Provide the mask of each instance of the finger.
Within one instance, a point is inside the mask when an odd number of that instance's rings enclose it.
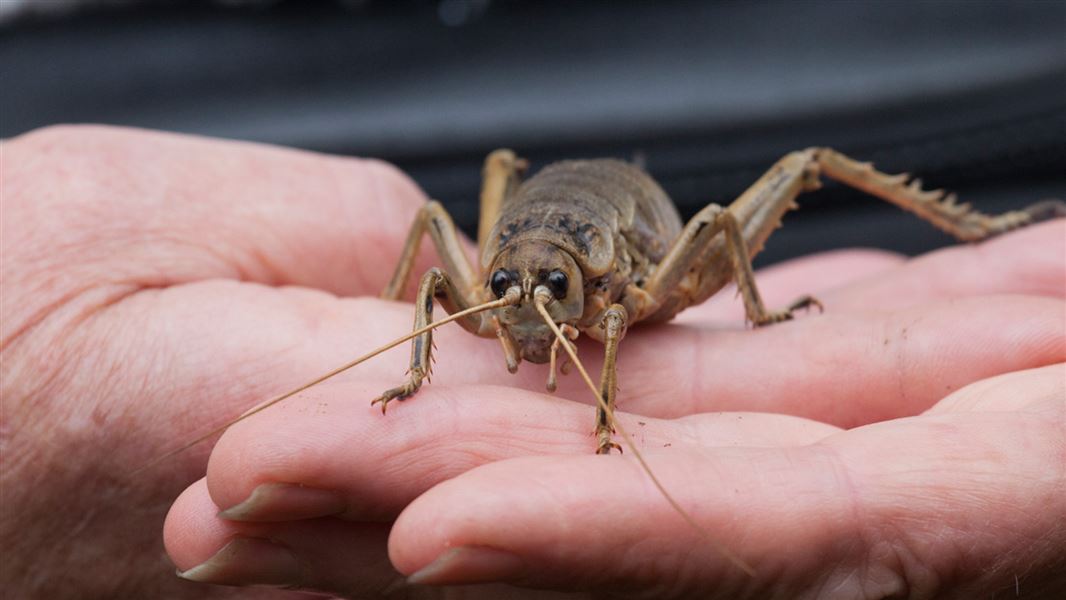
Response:
[[[167,550],[183,579],[214,585],[262,585],[328,593],[348,598],[440,598],[436,590],[407,584],[404,577],[389,562],[386,545],[390,524],[356,523],[327,518],[268,524],[244,523],[220,519],[202,480],[192,486],[175,501],[163,528]],[[452,590],[465,598],[506,599],[575,598],[568,594],[545,594],[541,591],[522,590],[502,585],[486,585]]]
[[[756,331],[705,331],[689,327],[672,326],[633,330],[622,343],[619,365],[621,409],[659,418],[714,411],[782,412],[847,427],[925,410],[953,390],[988,376],[1063,360],[1066,324],[1061,302],[1039,298],[972,299],[895,314],[829,315]],[[187,441],[266,399],[296,387],[409,329],[411,317],[408,306],[366,299],[339,301],[325,294],[295,289],[279,291],[241,284],[208,281],[126,301],[121,311],[99,315],[96,334],[124,340],[131,352],[99,357],[102,363],[115,362],[135,382],[137,372],[164,373],[169,385],[160,380],[168,403],[181,409],[176,420],[173,411],[144,411],[140,426],[157,444],[155,455],[171,449],[165,440]],[[404,412],[435,386],[486,383],[526,390],[542,390],[546,369],[524,364],[517,377],[507,374],[497,344],[471,336],[455,326],[437,330],[435,380],[409,402],[394,406],[392,413]],[[381,391],[400,382],[410,355],[402,348],[383,354],[342,376],[345,381],[375,382],[352,391],[349,401],[364,409]],[[591,404],[593,395],[573,376],[560,380],[560,396]],[[602,365],[599,345],[584,345],[581,353],[593,373]],[[153,358],[144,364],[127,357]],[[202,340],[192,346],[183,340]]]
[[[1062,440],[1066,415],[1060,387],[1059,395],[1036,397],[1028,410],[1015,412],[971,412],[908,418],[841,433],[806,447],[650,454],[649,461],[661,480],[716,540],[756,569],[754,578],[733,567],[720,551],[678,517],[625,457],[533,457],[491,463],[437,486],[411,504],[399,518],[390,537],[390,555],[397,568],[422,583],[449,584],[500,580],[532,586],[576,588],[661,597],[732,597],[765,595],[767,589],[785,597],[813,596],[829,588],[842,597],[913,595],[932,597],[948,591],[965,596],[1006,587],[1047,593],[1066,540],[1066,502]],[[1053,366],[1060,381],[1066,371]]]
[[[660,418],[713,411],[784,412],[846,427],[924,411],[952,391],[985,377],[1062,361],[1066,346],[1066,318],[1061,301],[1043,298],[995,297],[969,299],[894,313],[827,315],[754,331],[721,331],[671,326],[631,330],[622,344],[618,365],[621,409]],[[196,400],[204,412],[189,412],[190,421],[179,432],[188,439],[208,425],[220,423],[263,400],[293,388],[409,329],[411,317],[407,305],[366,300],[337,301],[327,296],[293,290],[263,297],[258,289],[207,282],[194,290],[167,290],[168,317],[142,333],[153,344],[165,344],[174,333],[211,341],[200,355],[195,349],[175,364],[172,372],[219,392]],[[471,336],[457,327],[447,325],[435,332],[435,378],[422,392],[440,384],[487,383],[527,390],[543,390],[546,368],[525,363],[516,377],[507,373],[497,344]],[[401,380],[410,355],[402,348],[383,354],[342,376],[350,380],[373,380],[386,386],[352,395],[352,402],[364,404]],[[594,398],[575,376],[560,378],[558,395],[590,404]],[[581,358],[594,373],[602,365],[600,345],[582,345]],[[205,321],[202,306],[216,306],[222,296],[229,302]],[[139,322],[129,317],[117,317],[104,330]],[[183,403],[202,394],[175,390]],[[420,401],[420,395],[395,410]],[[213,300],[193,293],[207,292]]]
[[[491,386],[434,386],[385,415],[356,399],[382,387],[378,384],[325,386],[311,395],[262,413],[230,429],[215,446],[208,469],[209,488],[215,505],[227,510],[227,518],[258,521],[280,521],[335,515],[348,520],[389,520],[427,488],[474,467],[500,459],[533,454],[581,455],[594,452],[594,409],[541,394]],[[649,451],[691,447],[798,445],[812,443],[840,430],[828,425],[785,415],[746,413],[719,413],[669,422],[618,413],[618,417],[638,448]]]
[[[849,427],[924,411],[956,388],[999,374],[1051,364],[1066,360],[1066,311],[1060,299],[1018,296],[993,296],[957,299],[893,312],[828,314],[752,331],[727,331],[668,326],[630,332],[621,345],[619,365],[620,406],[629,411],[663,417],[718,410],[739,410],[781,412]],[[570,397],[584,401],[585,395],[560,386]],[[593,354],[589,359],[595,369],[598,364]],[[670,380],[671,386],[661,386],[662,379]]]
[[[593,413],[589,408],[535,394],[525,399],[508,394],[489,399],[494,388],[469,388],[461,395],[450,395],[448,388],[435,388],[424,403],[406,412],[407,418],[385,418],[376,411],[358,410],[346,393],[347,386],[331,386],[321,391],[328,395],[304,399],[263,414],[232,429],[215,449],[209,473],[211,496],[204,481],[196,483],[172,506],[165,529],[166,548],[186,578],[230,585],[275,584],[362,597],[385,588],[397,594],[394,569],[387,578],[381,574],[385,550],[384,538],[374,549],[375,532],[384,532],[388,525],[365,522],[397,514],[410,500],[465,466],[526,453],[591,452],[595,441],[588,434]],[[835,428],[782,415],[714,415],[684,420],[682,425],[622,417],[642,448],[677,448],[706,441],[718,445],[804,443],[835,433]],[[526,597],[511,590],[477,589],[491,598]],[[517,414],[530,423],[501,430],[501,424],[514,421]],[[578,418],[544,420],[562,413]],[[293,560],[302,567],[294,583]]]
[[[366,299],[339,300],[327,294],[296,288],[280,290],[233,282],[215,281],[174,287],[126,299],[119,310],[103,312],[67,340],[75,353],[85,346],[97,352],[92,362],[72,364],[66,376],[90,380],[103,372],[114,375],[99,384],[103,395],[114,399],[142,398],[138,412],[130,418],[127,404],[104,401],[96,410],[101,419],[136,419],[131,424],[145,440],[138,454],[121,458],[135,467],[174,470],[175,463],[156,461],[158,457],[238,415],[259,402],[293,388],[366,349],[353,350],[355,342],[375,347],[395,334],[381,326],[383,308],[396,309],[390,314],[409,323],[407,309],[399,304]],[[465,386],[427,385],[414,399],[393,405],[386,418],[368,402],[396,382],[406,366],[408,353],[399,349],[338,378],[336,385],[315,387],[256,416],[246,424],[271,423],[259,432],[264,452],[298,446],[298,442],[328,439],[325,433],[309,434],[293,427],[294,440],[276,441],[289,430],[290,406],[298,407],[312,418],[321,419],[340,436],[323,458],[308,459],[308,463],[350,453],[351,447],[380,446],[378,462],[405,456],[403,448],[395,445],[412,426],[399,419],[414,419],[429,440],[440,436],[440,408],[469,397],[474,401],[464,411],[454,408],[455,429],[468,420],[482,423],[486,434],[511,453],[546,451],[534,438],[521,443],[521,435],[504,426],[517,414],[528,414],[537,399],[555,408],[545,409],[527,427],[534,433],[544,429],[544,424],[566,423],[568,441],[552,438],[550,446],[562,451],[590,452],[593,408],[507,387],[491,387],[470,393]],[[424,444],[441,452],[441,460],[425,462],[446,476],[464,468],[462,460],[448,463],[447,458],[477,458],[468,452]],[[401,490],[393,497],[385,486],[386,501],[375,501],[380,519],[394,515],[402,504],[422,491]],[[199,476],[209,446],[203,445],[183,456],[181,472]],[[457,348],[465,343],[494,358],[497,348],[454,328],[449,333]],[[473,362],[468,354],[465,360],[511,384],[505,371],[486,360]],[[749,427],[741,438],[755,444],[756,420],[746,419],[734,427]],[[228,482],[219,487],[236,490],[236,496],[251,493],[255,482],[249,478],[240,487]],[[220,505],[232,506],[245,498],[219,499]],[[323,417],[343,408],[353,412],[342,417]],[[478,421],[478,417],[494,411],[495,421]],[[277,472],[272,481],[294,481]],[[270,463],[269,457],[259,456],[253,464]],[[502,405],[499,399],[513,397],[519,401]],[[790,438],[777,431],[770,440]],[[296,463],[294,469],[302,472],[307,463]],[[660,444],[675,442],[678,436],[670,436]],[[100,346],[100,338],[107,338],[112,344]],[[148,476],[136,471],[130,478]],[[644,429],[631,425],[633,433]],[[373,479],[375,470],[364,474]]]
[[[951,394],[929,409],[926,414],[935,415],[966,411],[980,411],[997,412],[1026,410],[1043,402],[1057,399],[1066,403],[1066,379],[1063,375],[1062,365],[1053,365],[1043,368],[1009,373],[977,382]],[[1029,394],[1018,393],[1022,389],[1029,389]]]
[[[1066,218],[1027,227],[979,244],[948,247],[919,257],[892,271],[864,281],[856,282],[832,296],[832,302],[839,302],[841,306],[865,309],[892,309],[965,296],[1003,294],[1023,294],[1061,299],[1066,297]]]
[[[786,306],[797,298],[809,294],[819,299],[828,313],[851,311],[897,310],[934,302],[979,295],[1018,294],[1066,298],[1066,220],[1060,219],[1015,231],[979,244],[951,246],[907,261],[895,261],[891,255],[857,254],[852,251],[817,255],[758,271],[756,280],[766,305],[772,309]],[[704,322],[715,320],[743,321],[743,306],[736,297],[735,286],[729,286],[702,305],[685,311],[677,322]]]
[[[379,294],[394,267],[405,236],[425,195],[404,175],[383,162],[337,157],[246,143],[96,126],[49,128],[5,142],[5,209],[19,228],[4,227],[4,250],[15,262],[28,268],[27,279],[39,271],[61,268],[70,278],[103,284],[158,287],[211,278],[230,278],[276,285],[295,284],[321,288],[339,294]],[[25,255],[38,246],[27,242],[27,236],[51,236],[58,241],[46,256]],[[431,249],[427,243],[419,269],[431,264]],[[71,293],[64,287],[55,293]]]
[[[894,312],[828,314],[757,330],[724,330],[672,325],[632,329],[621,344],[618,363],[620,407],[632,412],[660,417],[673,417],[716,410],[782,412],[847,426],[921,412],[952,391],[973,382],[1002,373],[1041,366],[1063,360],[1066,349],[1066,319],[1063,302],[1046,298],[1006,296],[962,299]],[[524,363],[515,376],[507,372],[497,343],[472,336],[453,325],[435,331],[435,383],[488,383],[530,390],[542,390],[547,374],[546,367]],[[318,338],[323,357],[306,365],[309,376],[409,329],[411,316],[407,306],[366,300],[334,323],[341,335]],[[406,369],[409,357],[405,351],[392,351],[358,367],[355,377],[397,381]],[[576,376],[563,376],[558,381],[558,395],[588,404],[595,399]],[[579,356],[592,373],[602,368],[602,345],[582,342]],[[346,340],[362,336],[361,350],[344,350]],[[328,347],[337,358],[324,358]]]
[[[403,583],[403,577],[389,564],[385,548],[389,526],[381,523],[357,523],[328,519],[307,520],[268,527],[253,523],[239,523],[218,518],[204,481],[200,480],[175,500],[164,526],[164,538],[167,550],[182,577],[191,581],[225,585],[264,585],[309,590],[324,589],[324,583],[337,581],[331,574],[338,572],[348,574],[344,590],[333,585],[332,591],[356,598],[379,595]]]

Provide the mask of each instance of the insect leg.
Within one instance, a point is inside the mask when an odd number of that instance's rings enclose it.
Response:
[[[506,149],[497,149],[487,156],[483,166],[478,235],[478,243],[479,249],[483,248],[487,238],[497,220],[505,199],[512,194],[521,181],[522,176],[528,167],[528,161],[517,157],[513,151]]]
[[[457,230],[450,216],[438,201],[429,201],[420,209],[410,230],[397,267],[392,278],[380,296],[385,299],[396,300],[402,296],[424,234],[429,234],[443,263],[445,271],[455,278],[458,286],[464,295],[473,294],[473,290],[477,288],[477,278],[476,271],[470,262],[461,243]]]
[[[613,414],[617,388],[617,379],[616,364],[618,345],[625,333],[627,318],[627,311],[621,304],[614,304],[605,311],[602,323],[604,331],[605,358],[601,375],[600,392],[602,398]],[[597,454],[609,454],[613,448],[621,451],[621,446],[611,441],[614,431],[608,413],[601,406],[597,406],[596,424]]]
[[[1020,211],[1012,211],[997,215],[988,215],[975,210],[967,203],[957,203],[957,197],[942,190],[923,190],[921,180],[912,178],[909,174],[888,175],[874,169],[870,163],[859,162],[829,148],[813,148],[808,150],[823,175],[892,203],[901,208],[910,211],[961,241],[979,241],[1031,223],[1052,218],[1066,216],[1066,205],[1060,201],[1048,201],[1037,204]]]
[[[402,296],[424,234],[429,233],[447,272],[453,275],[464,289],[472,290],[480,283],[477,279],[476,272],[466,255],[451,217],[438,201],[430,201],[420,209],[410,230],[394,275],[381,295],[382,298],[396,300]],[[511,150],[501,149],[490,153],[485,161],[480,201],[479,232],[478,239],[480,248],[497,218],[503,202],[518,184],[528,164],[524,159],[517,158]]]
[[[786,310],[774,313],[766,312],[750,277],[750,268],[741,265],[760,251],[787,211],[797,208],[796,199],[799,194],[819,188],[821,174],[876,196],[914,213],[961,240],[975,241],[1042,220],[1066,216],[1066,205],[1059,201],[1049,201],[993,217],[976,211],[967,204],[957,204],[954,196],[940,190],[926,191],[921,189],[921,183],[905,174],[890,175],[874,170],[870,164],[857,162],[829,148],[810,148],[788,154],[772,166],[764,175],[729,206],[728,211],[734,223],[722,222],[717,228],[711,225],[725,209],[711,205],[692,218],[644,288],[655,301],[645,301],[635,320],[663,321],[689,306],[700,303],[716,292],[735,275],[750,319],[757,325],[787,319],[795,309],[818,305],[811,297],[801,298]],[[726,235],[716,237],[719,228],[726,230]]]
[[[456,287],[448,274],[439,268],[432,268],[422,276],[418,291],[413,329],[417,330],[425,327],[432,322],[433,305],[434,298],[440,295],[449,312],[466,309],[472,306]],[[404,399],[414,394],[431,374],[432,346],[432,331],[426,331],[412,340],[411,358],[407,379],[403,384],[388,390],[374,400],[372,404],[380,403],[384,413],[388,402],[394,399]],[[488,330],[491,336],[490,316],[485,313],[475,313],[457,321],[468,331],[478,332]]]
[[[517,157],[513,151],[506,149],[497,149],[487,156],[483,165],[478,234],[478,243],[479,251],[484,249],[486,241],[498,218],[504,202],[514,191],[521,182],[521,178],[528,167],[528,161]],[[514,340],[506,329],[495,319],[492,325],[496,335],[500,341],[508,371],[512,373],[517,372],[521,358]]]
[[[805,296],[782,311],[767,310],[755,283],[747,243],[737,218],[731,211],[712,203],[690,220],[644,289],[657,305],[675,313],[686,306],[700,302],[719,288],[730,276],[735,280],[743,301],[748,319],[757,326],[789,319],[795,311],[812,306],[821,306],[813,297]],[[799,192],[800,186],[795,184],[792,196]],[[786,205],[792,200],[786,197]]]
[[[735,216],[752,257],[761,250],[769,235],[779,226],[784,213],[797,207],[795,200],[800,193],[817,189],[821,186],[819,177],[823,175],[875,196],[913,213],[962,241],[978,241],[1035,222],[1066,215],[1066,206],[1060,201],[1043,202],[1020,211],[1013,211],[993,216],[974,210],[969,204],[957,203],[956,197],[941,190],[922,190],[921,181],[906,174],[889,175],[874,169],[871,164],[859,162],[828,148],[809,148],[786,155],[781,159],[735,201],[729,207],[729,211]],[[697,302],[718,290],[710,288]]]

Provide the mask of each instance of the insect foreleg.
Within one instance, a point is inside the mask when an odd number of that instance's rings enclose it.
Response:
[[[621,304],[614,304],[606,310],[603,319],[605,355],[601,376],[600,393],[607,408],[597,406],[596,426],[597,446],[597,454],[608,454],[613,449],[622,450],[619,445],[611,441],[614,428],[609,415],[614,413],[617,388],[617,380],[616,363],[619,342],[625,334],[627,317],[627,310]]]
[[[446,272],[456,279],[464,294],[470,294],[477,286],[477,272],[471,264],[462,245],[456,228],[450,216],[440,203],[431,200],[420,209],[406,239],[396,271],[381,295],[383,299],[396,300],[402,296],[424,234],[429,233]]]
[[[446,271],[456,278],[463,290],[471,290],[478,285],[476,269],[471,265],[462,245],[454,223],[450,216],[439,202],[430,201],[420,209],[410,230],[394,275],[381,295],[383,299],[397,300],[402,296],[424,234],[429,234],[444,265]],[[499,149],[489,154],[485,159],[481,191],[478,240],[480,249],[494,225],[504,201],[520,183],[521,176],[528,166],[528,162],[516,156],[511,150]]]
[[[443,303],[449,311],[464,310],[473,306],[476,302],[466,296],[454,285],[448,273],[438,268],[431,268],[421,279],[415,304],[414,331],[424,328],[432,322],[433,304],[434,298],[440,295]],[[381,403],[382,413],[386,410],[387,403],[393,399],[403,399],[415,393],[421,386],[423,381],[431,376],[432,344],[432,331],[426,331],[413,339],[408,379],[401,385],[388,390],[371,402],[374,404]],[[493,334],[493,327],[491,319],[487,313],[474,313],[457,321],[470,332],[484,336]]]
[[[471,265],[453,221],[442,205],[432,200],[420,209],[406,239],[396,271],[381,295],[385,299],[396,300],[402,297],[424,235],[428,232],[447,273],[456,279],[456,285],[472,304],[480,299],[478,292],[482,283],[478,277],[478,270]],[[480,249],[492,228],[507,197],[517,188],[528,165],[527,161],[517,157],[511,150],[499,149],[489,154],[484,162],[478,237]],[[513,373],[517,371],[520,355],[505,328],[493,319],[492,330],[501,342],[508,370]]]

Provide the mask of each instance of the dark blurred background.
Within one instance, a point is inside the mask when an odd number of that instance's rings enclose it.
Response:
[[[831,145],[889,171],[916,171],[929,185],[948,187],[986,211],[997,212],[1049,197],[1066,198],[1066,2],[676,2],[448,0],[400,1],[379,0],[143,2],[0,0],[0,136],[8,137],[54,122],[100,122],[253,140],[328,152],[381,157],[396,163],[447,205],[465,231],[474,232],[481,160],[494,147],[509,146],[539,165],[565,157],[641,156],[687,217],[709,202],[728,203],[784,153],[811,145]],[[930,226],[874,199],[833,186],[801,199],[802,210],[789,216],[758,262],[764,264],[810,251],[847,246],[875,246],[913,253],[952,242]]]

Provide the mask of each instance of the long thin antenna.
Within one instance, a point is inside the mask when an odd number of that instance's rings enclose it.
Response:
[[[300,386],[264,402],[225,424],[219,426],[187,443],[156,458],[131,472],[131,474],[137,474],[175,455],[180,453],[246,419],[276,404],[358,365],[388,350],[440,326],[479,312],[512,304],[518,299],[518,295],[508,295],[501,298],[454,313],[384,345],[352,361],[338,367]]]
[[[552,319],[545,306],[545,297],[538,293],[533,300],[536,308],[544,320],[552,330],[569,356],[585,382],[596,398],[598,406],[607,414],[609,421],[620,433],[625,443],[660,493],[681,517],[709,541],[719,553],[748,575],[754,578],[755,572],[753,568],[719,542],[680,505],[665,488],[653,472],[622,425],[615,417],[612,409],[608,406],[597,387],[593,382],[572,347],[565,339],[562,332]]]

